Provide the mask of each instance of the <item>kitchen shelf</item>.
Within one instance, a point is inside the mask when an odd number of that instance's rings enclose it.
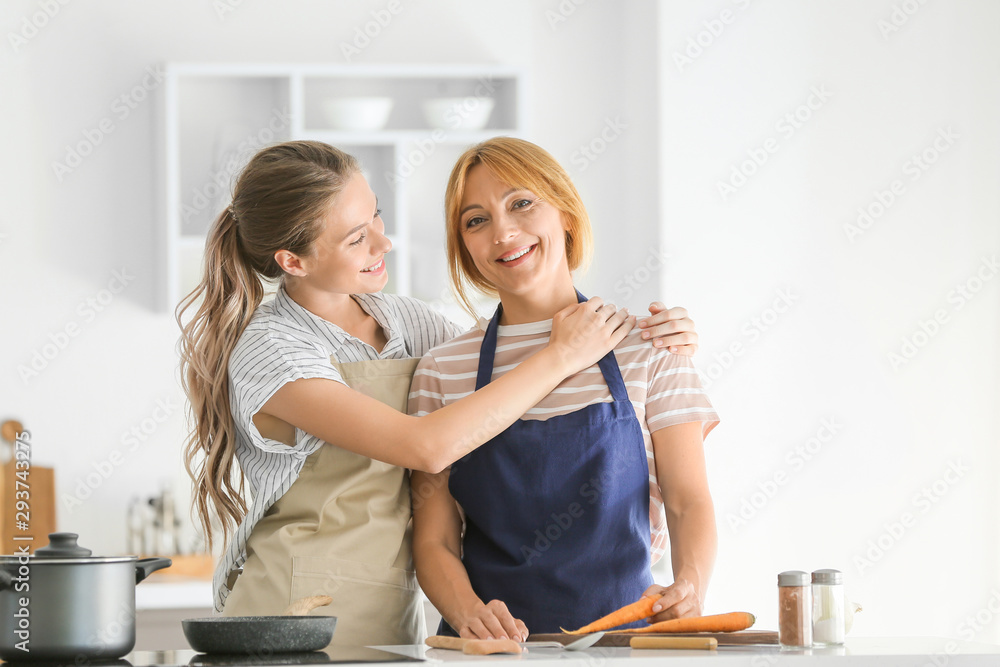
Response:
[[[443,196],[447,177],[456,158],[467,146],[497,135],[524,136],[527,104],[525,74],[518,68],[494,65],[370,65],[171,63],[164,65],[165,81],[158,91],[156,171],[158,227],[158,307],[170,311],[201,280],[205,235],[219,212],[229,204],[233,180],[252,155],[265,145],[293,139],[323,140],[356,156],[380,203],[387,231],[395,249],[386,256],[390,279],[386,291],[423,298],[453,318],[462,319],[461,310],[447,298],[447,271],[444,248]],[[395,104],[384,129],[376,131],[350,131],[332,128],[323,114],[323,100],[358,96],[390,96]],[[436,129],[429,126],[420,107],[423,101],[439,97],[464,98],[471,107],[487,96],[495,102],[484,130]]]

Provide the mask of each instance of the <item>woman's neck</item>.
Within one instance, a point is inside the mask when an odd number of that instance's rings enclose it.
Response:
[[[556,313],[565,308],[578,302],[571,276],[566,283],[550,289],[540,289],[529,293],[517,294],[499,292],[500,298],[503,308],[500,324],[505,325],[530,323],[552,319]]]
[[[350,294],[333,293],[315,289],[299,281],[286,281],[284,287],[289,297],[299,305],[313,314],[339,327],[349,334],[373,347],[379,353],[388,341],[381,327],[355,300]]]

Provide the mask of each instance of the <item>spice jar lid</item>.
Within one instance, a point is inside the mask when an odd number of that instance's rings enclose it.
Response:
[[[792,571],[787,571],[783,572],[778,575],[778,587],[789,586],[806,586],[810,584],[810,576],[808,572],[797,570]]]
[[[841,571],[834,569],[823,569],[812,572],[812,584],[843,584],[843,576]]]

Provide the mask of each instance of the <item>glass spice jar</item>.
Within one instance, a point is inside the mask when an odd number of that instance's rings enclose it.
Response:
[[[813,641],[819,646],[836,646],[843,645],[845,641],[845,604],[843,580],[842,572],[834,569],[821,569],[813,572],[811,576],[813,600]]]
[[[778,588],[779,610],[778,616],[779,634],[779,642],[782,647],[795,648],[808,648],[812,646],[813,637],[812,628],[812,602],[810,573],[796,570],[783,572],[778,575]]]

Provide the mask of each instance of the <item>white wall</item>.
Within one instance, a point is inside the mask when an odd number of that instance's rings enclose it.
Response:
[[[661,235],[672,256],[660,289],[695,310],[704,345],[698,359],[724,421],[707,442],[710,473],[720,527],[720,557],[708,606],[715,612],[754,605],[764,627],[775,627],[775,574],[786,569],[841,568],[851,597],[865,604],[854,632],[872,635],[937,635],[996,642],[1000,637],[998,564],[998,443],[1000,288],[996,264],[1000,241],[1000,127],[1000,53],[996,45],[1000,6],[990,1],[754,2],[715,0],[708,2],[664,2],[660,15]],[[878,213],[878,197],[892,204],[865,229],[850,230],[862,206]],[[725,192],[719,189],[752,155],[763,165],[748,164],[746,181]],[[804,120],[793,132],[781,119],[798,109]],[[828,99],[803,109],[813,90],[828,91]],[[911,160],[926,150],[934,162],[923,171]],[[811,458],[807,461],[794,452],[816,437]],[[968,283],[975,296],[964,298],[955,287]],[[882,194],[897,179],[897,194]],[[687,52],[690,37],[703,43]],[[835,421],[832,436],[822,428]]]
[[[3,41],[0,45],[0,126],[5,154],[0,166],[0,259],[10,284],[0,299],[3,380],[0,384],[0,417],[19,417],[34,434],[36,465],[56,466],[58,491],[64,501],[117,450],[123,462],[79,504],[62,502],[59,507],[59,528],[76,531],[98,553],[125,549],[125,503],[171,484],[183,498],[189,493],[179,457],[185,426],[174,352],[178,331],[171,317],[154,311],[156,248],[153,224],[153,112],[148,97],[123,114],[119,97],[142,84],[147,68],[163,62],[346,62],[341,46],[389,3],[379,0],[351,3],[299,0],[282,3],[233,2],[229,12],[225,1],[182,0],[163,4],[104,0],[64,4],[16,0],[0,8]],[[624,13],[614,3],[588,3],[559,14],[559,2],[400,2],[401,11],[351,63],[495,63],[522,66],[531,75],[530,137],[550,150],[575,174],[596,225],[600,259],[580,284],[584,291],[626,296],[613,288],[641,253],[640,237],[652,243],[656,237],[655,144],[648,141],[656,121],[651,109],[632,110],[636,98],[653,101],[656,25],[642,20],[653,4],[637,2]],[[51,166],[105,119],[115,127],[82,163],[60,179]],[[607,121],[622,116],[630,125],[593,159],[580,169],[579,147],[597,140]],[[18,371],[71,325],[78,327],[37,375],[22,379]],[[436,183],[440,202],[451,161],[439,159],[427,166],[421,182]],[[106,298],[115,269],[133,278],[97,313],[84,300]],[[622,193],[636,194],[627,166],[638,163],[649,186],[623,204]],[[649,279],[629,300],[641,308],[657,291]],[[125,433],[144,424],[151,433],[134,448],[125,441]],[[160,401],[171,412],[162,424],[151,421]],[[641,80],[621,76],[622,71],[645,72]],[[50,18],[43,15],[43,4],[59,8]],[[25,28],[26,21],[42,24],[41,29]],[[24,34],[24,44],[8,36]]]

